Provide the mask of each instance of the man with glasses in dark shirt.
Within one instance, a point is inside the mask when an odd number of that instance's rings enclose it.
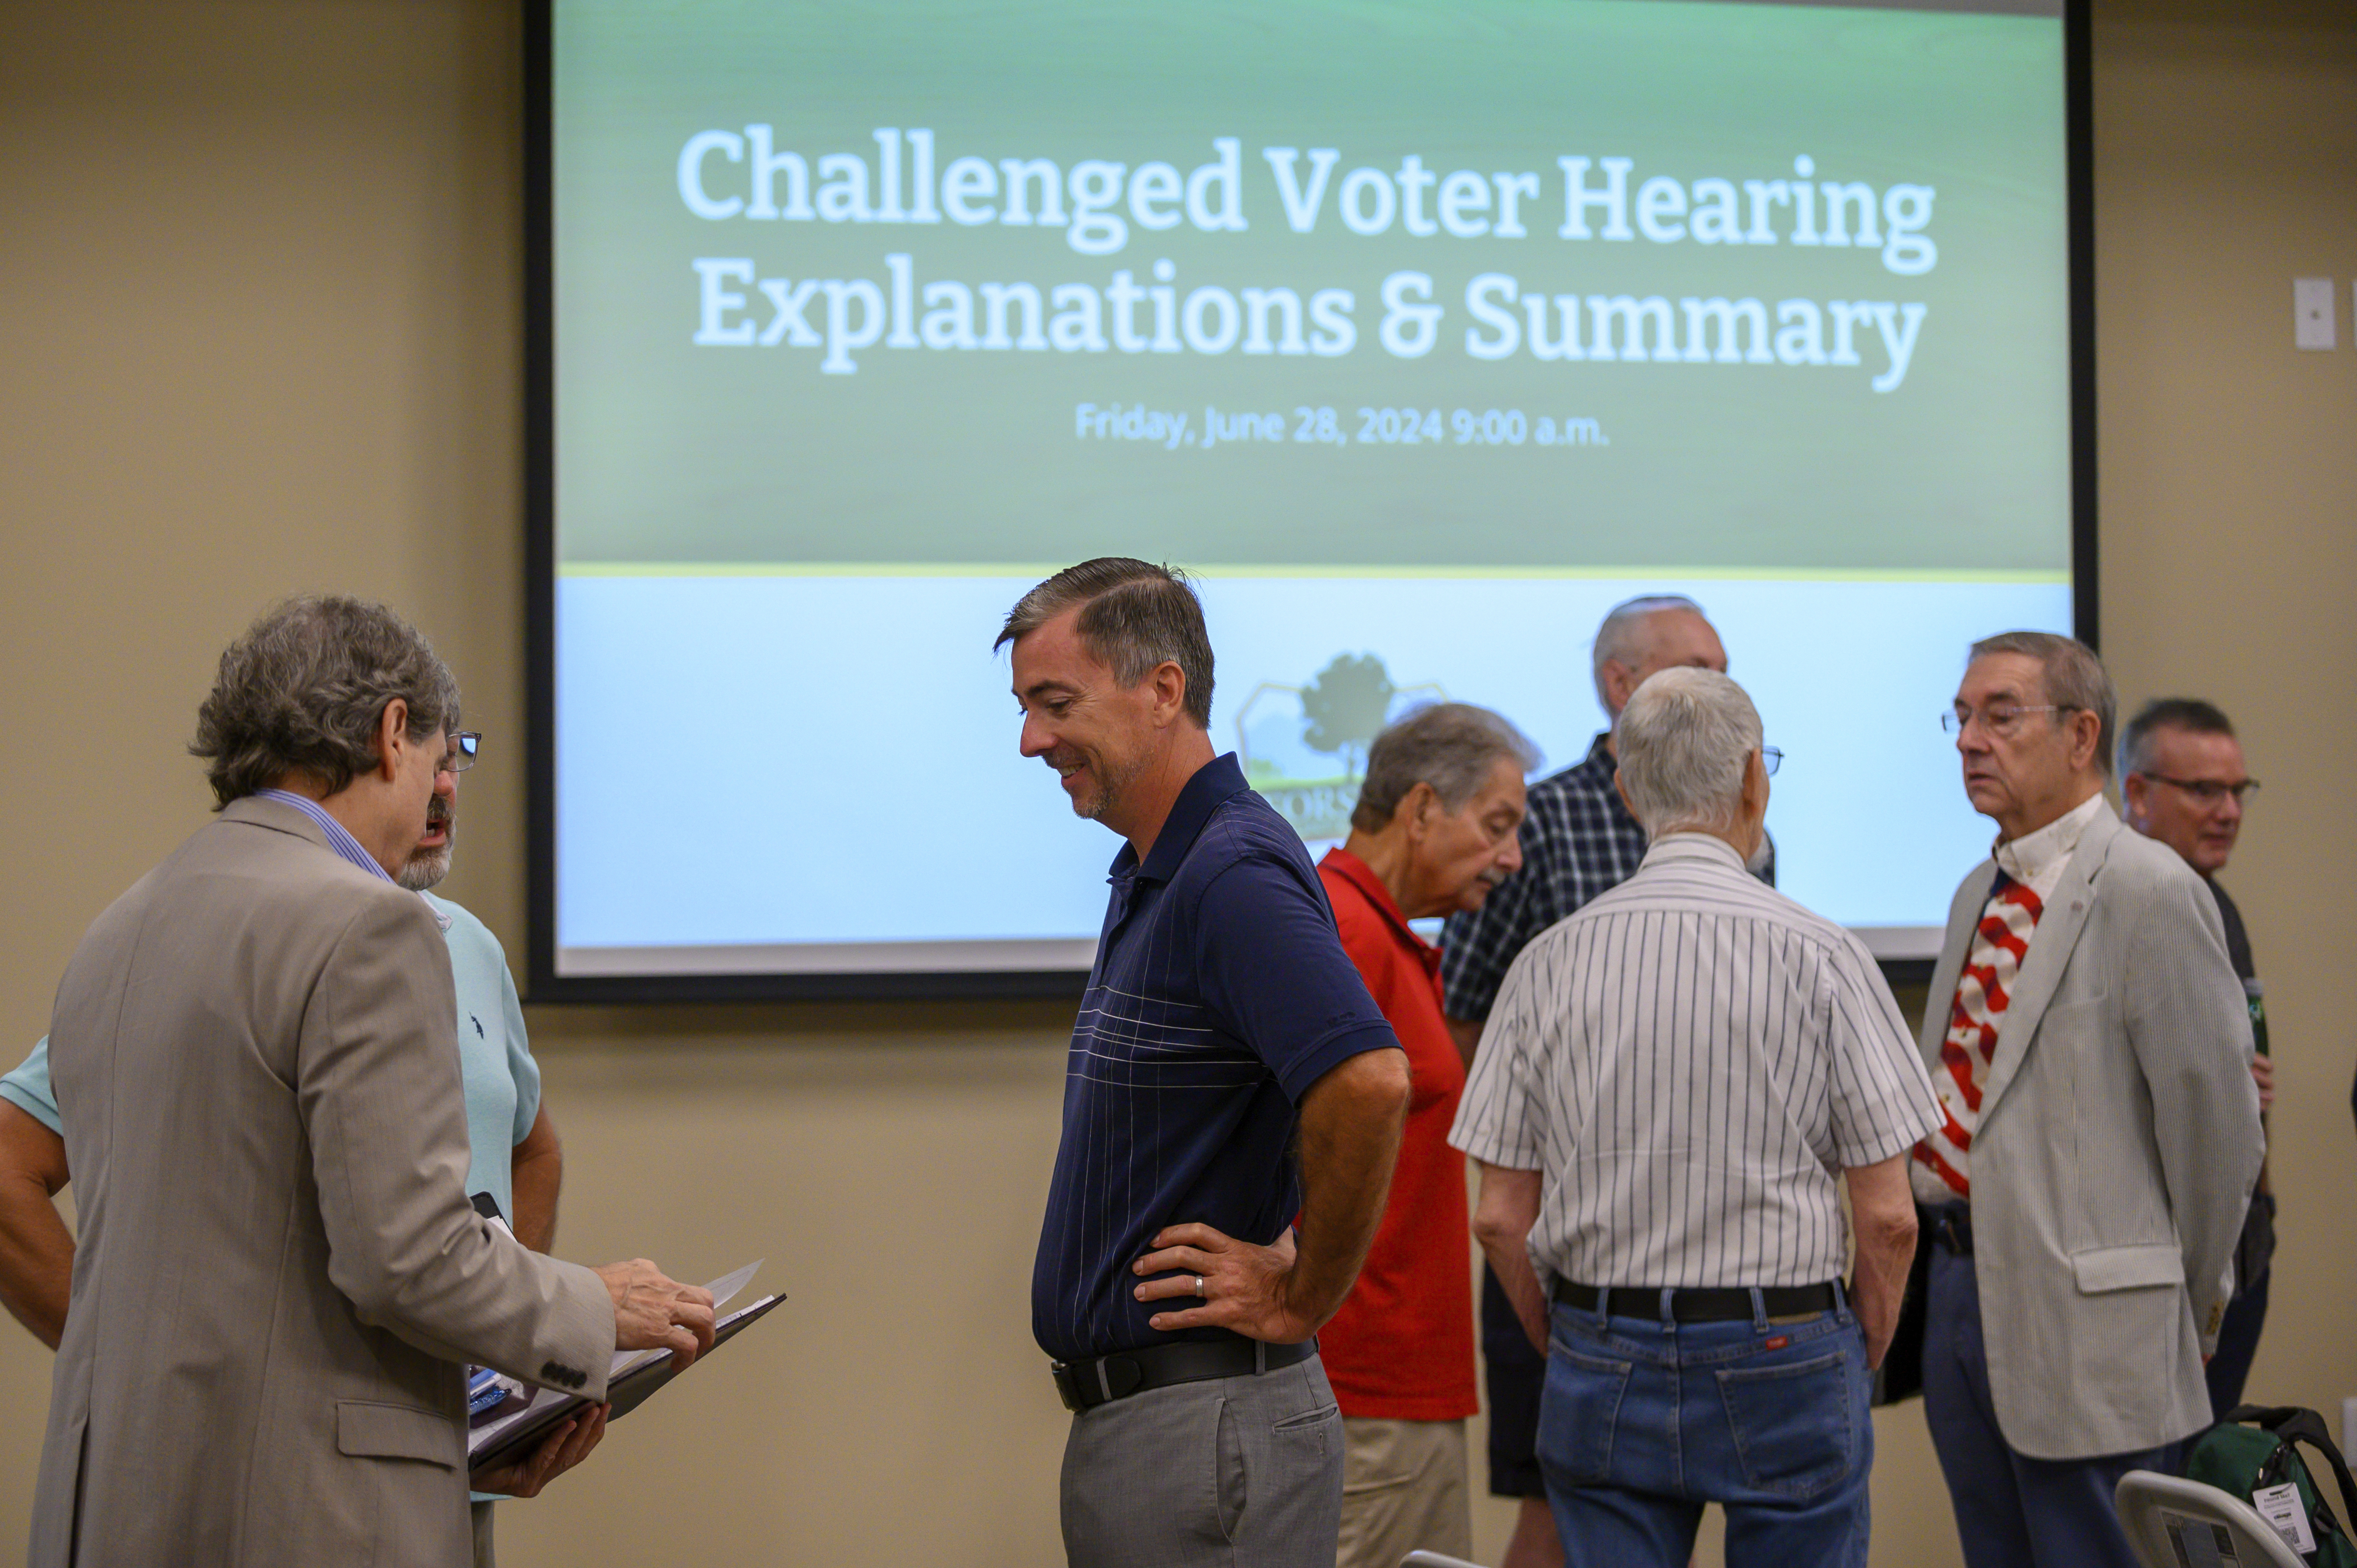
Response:
[[[2222,920],[2229,956],[2249,998],[2256,1052],[2252,1061],[2263,1112],[2274,1103],[2274,1078],[2265,1019],[2263,995],[2243,917],[2215,876],[2224,868],[2237,842],[2247,796],[2259,787],[2248,772],[2237,736],[2222,711],[2199,699],[2171,698],[2149,702],[2124,728],[2118,747],[2126,821],[2131,828],[2174,849],[2206,883]],[[2267,1310],[2276,1207],[2265,1165],[2235,1255],[2235,1288],[2221,1327],[2217,1352],[2204,1369],[2213,1411],[2220,1417],[2240,1403]]]
[[[1077,816],[1097,820],[1127,842],[1110,868],[1111,898],[1071,1048],[1061,1138],[1033,1279],[1034,1329],[1073,1418],[1060,1479],[1062,1534],[1074,1568],[1329,1568],[1335,1560],[1342,1487],[1343,1424],[1312,1337],[1349,1294],[1381,1219],[1410,1095],[1406,1056],[1340,945],[1331,911],[1300,838],[1209,740],[1212,655],[1197,596],[1176,572],[1140,561],[1107,557],[1062,571],[1022,597],[1001,629],[1023,718],[1021,751],[1055,769]]]

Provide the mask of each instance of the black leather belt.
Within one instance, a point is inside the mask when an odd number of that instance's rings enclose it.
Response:
[[[1678,1322],[1732,1321],[1753,1317],[1752,1290],[1744,1287],[1674,1288],[1669,1294],[1670,1319]],[[1838,1302],[1834,1283],[1798,1287],[1762,1287],[1760,1292],[1763,1315],[1771,1317],[1801,1316],[1833,1310]],[[1657,1287],[1609,1287],[1609,1305],[1612,1316],[1661,1319],[1662,1291]],[[1596,1311],[1601,1293],[1595,1287],[1557,1281],[1554,1294],[1556,1302],[1585,1311]]]
[[[1069,1363],[1052,1363],[1051,1375],[1067,1410],[1084,1411],[1140,1391],[1189,1381],[1253,1375],[1297,1364],[1317,1353],[1316,1339],[1296,1344],[1267,1344],[1238,1337],[1217,1341],[1180,1341]]]
[[[1973,1237],[1970,1208],[1963,1204],[1949,1204],[1929,1211],[1932,1240],[1956,1256],[1966,1257],[1973,1255]]]

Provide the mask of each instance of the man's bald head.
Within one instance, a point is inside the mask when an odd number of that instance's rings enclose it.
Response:
[[[1717,634],[1696,602],[1679,595],[1652,595],[1631,598],[1614,607],[1600,625],[1593,646],[1593,675],[1598,697],[1609,718],[1617,719],[1632,693],[1651,674],[1668,668],[1695,667],[1726,674],[1729,661]]]

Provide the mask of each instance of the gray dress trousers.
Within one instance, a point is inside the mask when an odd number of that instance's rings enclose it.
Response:
[[[1259,1375],[1200,1380],[1147,1391],[1074,1414],[1061,1474],[1061,1522],[1071,1568],[1332,1568],[1336,1556],[1344,1463],[1342,1419],[1318,1358]]]

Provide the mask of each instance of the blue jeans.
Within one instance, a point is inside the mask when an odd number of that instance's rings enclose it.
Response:
[[[1632,1304],[1622,1292],[1612,1316],[1555,1305],[1540,1424],[1539,1459],[1569,1568],[1682,1568],[1689,1562],[1704,1505],[1717,1501],[1727,1516],[1726,1560],[1729,1566],[1802,1564],[1862,1568],[1867,1560],[1873,1434],[1863,1335],[1844,1297],[1836,1310],[1775,1324],[1756,1311],[1751,1320],[1677,1325],[1625,1315],[1630,1305],[1653,1313],[1657,1299]]]

